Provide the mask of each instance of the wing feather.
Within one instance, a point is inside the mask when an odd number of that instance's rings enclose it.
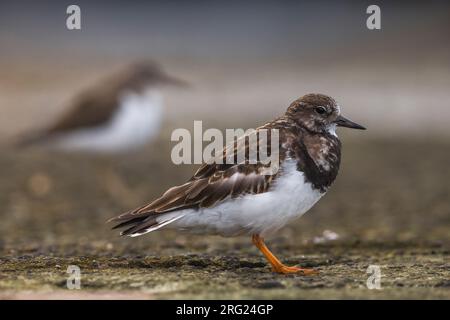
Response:
[[[248,194],[257,194],[267,192],[276,180],[280,170],[270,175],[265,174],[270,165],[259,162],[255,164],[250,164],[247,157],[237,164],[226,164],[226,152],[221,152],[222,163],[206,163],[202,165],[188,182],[182,185],[173,187],[168,190],[160,197],[148,204],[133,210],[124,213],[110,220],[119,223],[114,227],[118,228],[126,226],[132,226],[122,233],[128,234],[138,233],[151,228],[155,227],[155,220],[152,218],[174,211],[192,208],[204,208],[211,207],[228,198],[236,198]],[[248,144],[242,144],[236,143],[233,149],[233,155],[237,160],[237,155],[241,148],[248,150]],[[279,159],[284,158],[286,152],[281,150],[281,145],[280,150]],[[245,136],[240,139],[246,139]]]

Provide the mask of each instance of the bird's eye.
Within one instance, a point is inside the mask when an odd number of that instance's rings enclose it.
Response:
[[[320,107],[316,107],[315,110],[318,114],[322,114],[321,115],[326,113],[326,108],[322,106],[318,106]]]

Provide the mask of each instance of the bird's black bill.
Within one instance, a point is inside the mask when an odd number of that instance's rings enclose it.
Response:
[[[346,118],[342,116],[338,116],[335,122],[337,126],[350,128],[355,129],[366,130],[366,128]]]
[[[171,85],[176,87],[185,88],[189,88],[190,86],[190,84],[186,81],[168,76],[166,75],[163,79],[163,80],[166,84]]]

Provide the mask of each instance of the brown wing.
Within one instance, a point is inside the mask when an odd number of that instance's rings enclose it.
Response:
[[[48,128],[27,133],[19,137],[15,143],[19,147],[24,147],[38,143],[44,142],[48,139],[63,133],[73,130],[92,127],[102,123],[105,123],[113,117],[117,103],[117,96],[112,93],[107,92],[89,91],[82,95],[73,103],[71,108],[61,118]]]
[[[89,91],[82,95],[73,104],[66,114],[61,117],[56,123],[45,131],[49,134],[57,134],[76,129],[92,127],[106,122],[112,118],[118,105],[117,96],[114,92],[102,92],[94,91],[96,92]]]
[[[279,171],[270,172],[270,164],[263,164],[260,162],[253,164],[249,164],[249,160],[246,156],[241,163],[235,164],[218,163],[204,164],[200,167],[190,181],[182,185],[174,187],[166,191],[161,197],[146,205],[120,215],[110,220],[120,223],[113,228],[118,228],[126,226],[131,226],[130,228],[121,233],[125,235],[137,232],[148,227],[148,223],[142,228],[141,224],[144,220],[148,222],[149,218],[160,214],[182,209],[193,208],[203,208],[213,206],[227,198],[236,198],[248,194],[257,194],[266,192],[279,175]],[[243,144],[235,143],[232,154],[233,158],[237,158],[238,152],[244,148],[249,149],[249,144]],[[225,151],[231,147],[224,149],[221,154],[222,162],[226,162],[227,153]]]

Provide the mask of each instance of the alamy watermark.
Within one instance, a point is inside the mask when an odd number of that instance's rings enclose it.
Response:
[[[379,265],[369,265],[366,271],[366,273],[370,275],[369,276],[366,282],[366,285],[368,289],[373,290],[373,289],[380,290],[381,288],[381,269]]]
[[[81,270],[79,266],[75,265],[69,265],[66,271],[69,275],[66,281],[66,287],[70,290],[72,290],[77,289],[77,290],[81,289]]]
[[[81,8],[77,5],[69,5],[66,10],[66,13],[69,15],[66,19],[66,26],[68,30],[80,30],[81,28]]]
[[[66,14],[68,15],[66,19],[66,28],[69,30],[81,30],[81,9],[79,5],[73,4],[66,7]],[[379,6],[374,4],[368,6],[366,10],[366,14],[369,14],[366,21],[366,27],[370,30],[381,30],[381,10]]]
[[[225,139],[221,130],[214,128],[207,129],[203,133],[203,126],[202,121],[194,121],[194,125],[193,136],[189,130],[182,128],[175,129],[171,135],[171,142],[179,142],[172,148],[171,155],[171,159],[174,164],[200,164],[204,163],[211,164],[262,164],[267,169],[260,174],[270,175],[275,174],[279,168],[279,129],[261,129],[257,130],[253,129],[225,129]],[[204,147],[204,142],[209,143]]]
[[[369,30],[380,30],[381,28],[381,10],[379,6],[377,5],[371,5],[367,7],[366,12],[368,14],[370,14],[366,21],[366,25]]]

